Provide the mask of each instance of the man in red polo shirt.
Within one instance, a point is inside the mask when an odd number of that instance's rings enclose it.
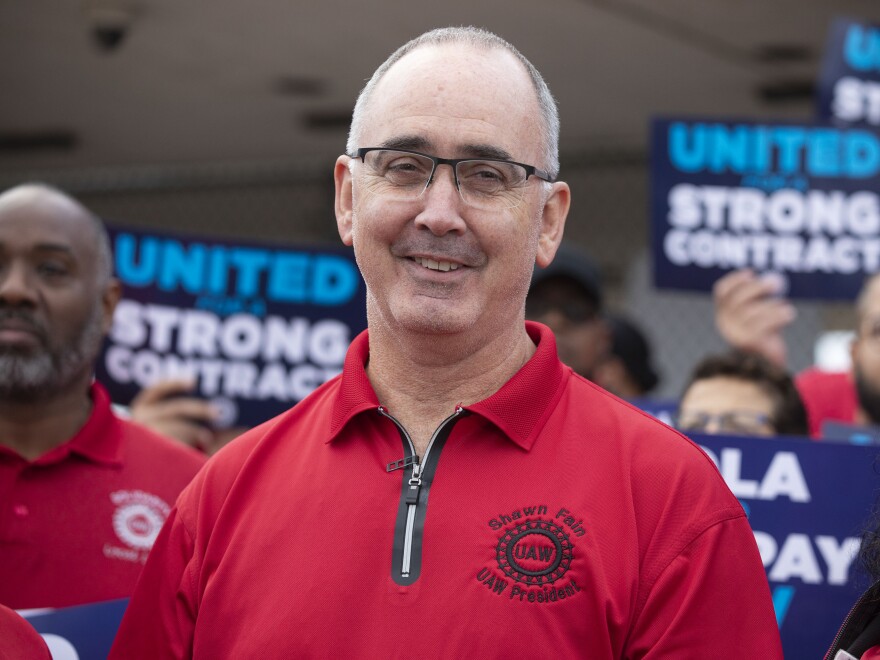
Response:
[[[113,415],[105,388],[92,381],[93,366],[120,294],[120,284],[112,278],[109,239],[100,221],[76,201],[56,190],[40,185],[24,185],[0,194],[0,603],[13,608],[59,607],[129,596],[153,542],[178,494],[206,460],[198,452]]]
[[[112,658],[526,658],[782,658],[766,576],[746,516],[708,457],[686,438],[592,384],[561,363],[549,328],[523,320],[532,267],[550,265],[562,237],[570,194],[558,173],[558,118],[554,100],[540,74],[514,47],[493,34],[470,27],[430,31],[397,50],[375,73],[355,105],[347,152],[335,161],[336,211],[339,235],[354,251],[367,287],[368,331],[353,340],[341,374],[288,411],[223,447],[180,497],[151,554],[111,651]]]

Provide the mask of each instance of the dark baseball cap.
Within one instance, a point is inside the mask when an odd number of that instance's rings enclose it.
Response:
[[[553,278],[567,278],[577,283],[594,302],[597,310],[601,309],[603,297],[599,270],[588,253],[570,243],[562,243],[557,251],[554,260],[545,268],[535,267],[530,286],[530,290],[540,283]]]
[[[606,318],[610,327],[612,339],[612,345],[611,352],[620,358],[626,370],[645,393],[650,392],[659,384],[659,377],[653,365],[651,348],[647,339],[639,327],[633,322],[622,316],[614,315]]]

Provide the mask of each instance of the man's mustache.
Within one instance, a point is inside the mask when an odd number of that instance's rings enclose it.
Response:
[[[437,236],[421,234],[407,234],[397,239],[391,246],[391,253],[397,257],[418,254],[438,255],[470,267],[478,267],[484,265],[486,261],[486,257],[479,246],[474,242],[451,235]]]
[[[48,334],[45,327],[38,321],[34,317],[32,313],[26,310],[5,308],[0,307],[0,330],[6,325],[32,332],[36,336],[45,344],[48,338]]]

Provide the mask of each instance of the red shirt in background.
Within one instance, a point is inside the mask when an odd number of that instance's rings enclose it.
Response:
[[[52,656],[46,643],[33,627],[17,613],[0,604],[0,660],[51,660]]]
[[[90,417],[73,438],[31,462],[10,449],[0,445],[0,603],[16,609],[68,606],[130,596],[156,535],[179,494],[207,459],[199,452],[113,415],[106,390],[96,382],[91,389],[93,408]]]
[[[832,420],[847,423],[854,423],[858,404],[855,386],[849,372],[828,372],[812,367],[798,374],[794,381],[806,408],[809,422],[810,435],[815,438],[820,437],[822,422],[826,420]]]

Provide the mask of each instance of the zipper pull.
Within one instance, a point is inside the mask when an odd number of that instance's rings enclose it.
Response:
[[[419,459],[417,455],[411,455],[403,458],[391,463],[388,463],[386,467],[386,472],[390,472],[408,467],[411,465],[416,465],[419,463]]]
[[[405,501],[408,506],[416,506],[418,502],[419,493],[421,482],[419,472],[420,467],[417,461],[413,465],[413,472],[412,476],[409,480],[409,488],[406,494]]]

